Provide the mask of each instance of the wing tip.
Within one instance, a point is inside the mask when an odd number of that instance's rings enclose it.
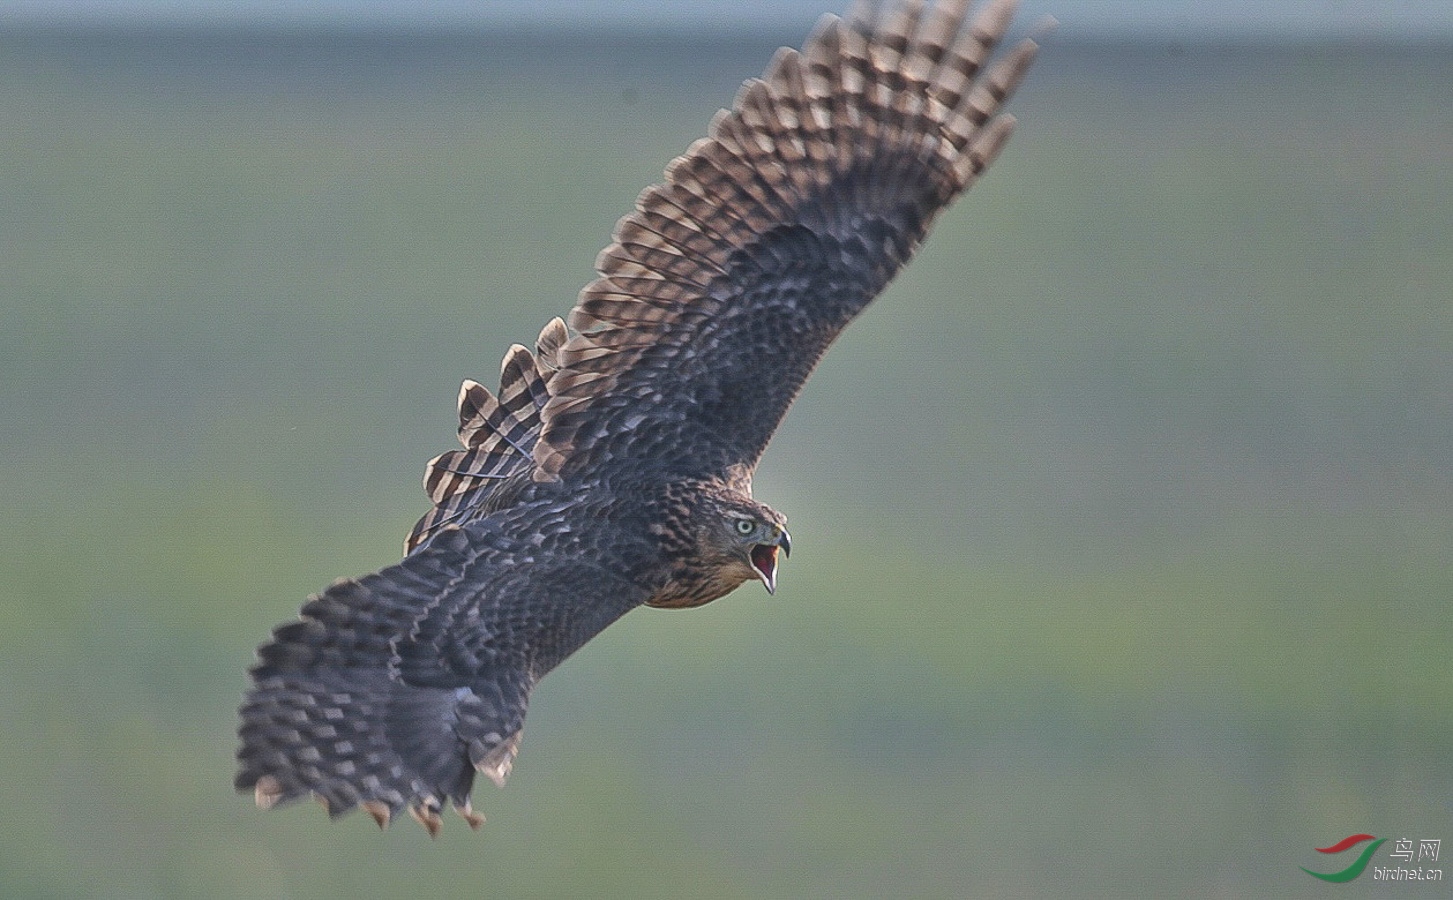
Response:
[[[819,18],[800,50],[776,50],[761,77],[744,80],[729,110],[716,112],[706,133],[666,166],[663,180],[638,194],[634,211],[621,219],[595,264],[601,278],[584,289],[567,322],[575,331],[634,330],[642,340],[669,341],[690,322],[715,315],[721,301],[711,279],[737,275],[725,264],[776,225],[800,222],[814,228],[852,229],[862,203],[903,209],[901,229],[915,236],[901,245],[914,247],[939,211],[975,182],[996,159],[1015,129],[1016,119],[1000,111],[1031,66],[1039,45],[1033,36],[1004,53],[996,52],[1019,9],[1019,0],[988,0],[972,10],[970,0],[876,2],[859,0],[845,19],[828,13]],[[560,346],[535,458],[534,481],[555,481],[585,466],[608,427],[589,423],[583,407],[612,389],[641,355],[625,340],[586,349],[575,336]],[[1053,26],[1045,21],[1033,33],[1040,38]],[[643,305],[639,312],[625,307],[632,299]]]

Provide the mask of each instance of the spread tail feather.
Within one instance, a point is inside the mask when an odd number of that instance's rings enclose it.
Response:
[[[410,554],[443,526],[462,523],[506,505],[513,492],[506,486],[528,481],[534,468],[533,451],[541,430],[541,413],[550,396],[546,382],[558,366],[557,350],[569,337],[563,322],[558,317],[545,326],[537,340],[534,354],[522,345],[513,345],[502,360],[500,387],[497,396],[474,380],[463,381],[459,397],[459,439],[464,449],[445,452],[428,462],[423,485],[434,507],[418,521],[405,542],[405,552]]]

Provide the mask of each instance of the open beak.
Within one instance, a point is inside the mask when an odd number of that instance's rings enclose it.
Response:
[[[791,546],[790,534],[782,528],[774,544],[755,544],[750,551],[750,563],[769,594],[775,594],[777,570],[777,557],[779,548],[784,556],[790,556]]]

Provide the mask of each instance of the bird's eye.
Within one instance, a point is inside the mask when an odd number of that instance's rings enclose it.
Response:
[[[754,523],[749,520],[743,519],[736,520],[736,530],[743,536],[751,534],[755,529]]]

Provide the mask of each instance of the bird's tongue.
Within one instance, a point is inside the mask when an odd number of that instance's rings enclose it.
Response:
[[[750,554],[751,563],[769,592],[774,594],[777,565],[777,556],[778,548],[774,545],[758,544],[753,547]]]

